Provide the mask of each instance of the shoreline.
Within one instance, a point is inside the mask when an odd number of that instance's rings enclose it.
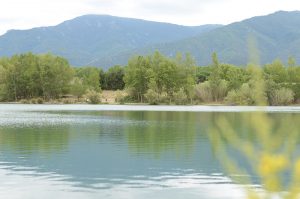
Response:
[[[131,105],[118,105],[100,104],[96,105],[88,104],[35,104],[0,104],[0,112],[3,111],[153,111],[160,112],[158,111],[173,112],[260,112],[277,113],[300,113],[300,106],[231,106],[209,105]]]

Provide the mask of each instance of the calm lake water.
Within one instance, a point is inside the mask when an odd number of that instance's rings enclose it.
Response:
[[[255,134],[249,125],[249,121],[256,117],[260,108],[254,107],[162,106],[133,106],[51,105],[10,105],[2,104],[0,108],[0,194],[1,198],[43,199],[54,198],[66,198],[149,199],[183,198],[187,199],[200,198],[245,198],[244,186],[260,191],[263,189],[258,176],[250,168],[243,155],[231,150],[230,142],[226,143],[228,150],[228,154],[239,162],[239,166],[245,170],[248,176],[244,176],[239,173],[229,173],[224,167],[224,159],[217,152],[218,144],[211,136],[220,119],[226,120],[236,132],[242,133],[245,139],[256,145]],[[264,109],[274,128],[274,132],[280,129],[285,131],[284,138],[288,137],[291,128],[300,130],[300,107],[269,107]],[[251,178],[251,183],[242,185],[237,184],[232,180],[234,176]],[[297,142],[293,152],[297,153],[299,147]]]

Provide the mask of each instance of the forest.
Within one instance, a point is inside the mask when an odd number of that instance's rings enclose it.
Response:
[[[115,103],[135,103],[162,104],[216,104],[239,105],[255,105],[256,85],[258,81],[262,83],[264,96],[267,105],[281,105],[298,104],[300,100],[300,68],[296,63],[294,58],[290,57],[285,65],[281,60],[277,59],[270,63],[263,66],[252,64],[245,66],[237,66],[219,62],[216,52],[212,54],[211,64],[207,66],[197,66],[192,55],[179,53],[174,57],[168,57],[156,51],[152,54],[145,56],[136,55],[129,59],[127,66],[114,66],[105,71],[100,68],[90,66],[80,67],[72,67],[65,58],[49,54],[36,55],[31,53],[20,54],[9,57],[0,58],[0,102],[38,103],[101,103],[101,92],[105,90],[116,90]]]

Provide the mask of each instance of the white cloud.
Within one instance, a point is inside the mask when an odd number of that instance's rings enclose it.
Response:
[[[290,0],[249,0],[245,1],[237,0],[151,0],[50,0],[1,0],[0,13],[0,34],[9,29],[26,29],[39,26],[43,26],[54,25],[66,20],[72,18],[85,14],[108,14],[118,16],[147,19],[148,20],[161,21],[187,25],[197,25],[211,23],[219,23],[226,24],[254,16],[268,14],[280,10],[300,10],[300,1]]]

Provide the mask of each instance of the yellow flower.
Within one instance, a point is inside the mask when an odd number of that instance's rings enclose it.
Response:
[[[287,158],[283,155],[265,154],[263,154],[260,159],[260,161],[258,167],[258,171],[261,176],[269,176],[276,175],[278,174],[288,166],[288,162]]]

